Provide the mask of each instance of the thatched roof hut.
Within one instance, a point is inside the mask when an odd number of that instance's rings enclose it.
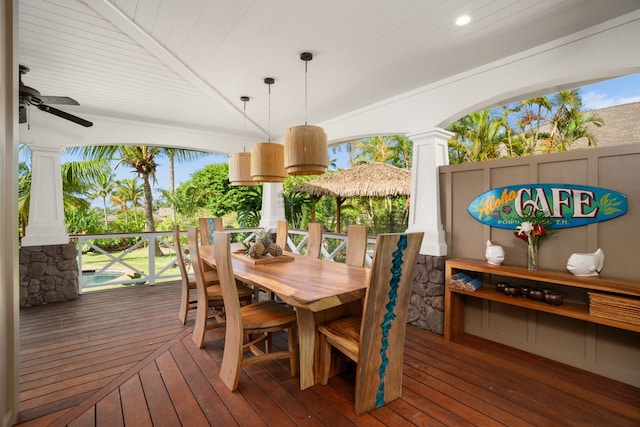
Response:
[[[337,209],[337,233],[340,229],[340,207],[346,198],[351,197],[391,197],[405,195],[410,195],[411,179],[411,171],[385,163],[366,163],[344,170],[324,175],[319,178],[294,186],[292,192],[304,192],[317,199],[323,196],[329,196],[336,197]]]
[[[294,187],[293,191],[305,192],[313,196],[336,196],[344,198],[357,196],[364,197],[383,197],[405,195],[410,195],[411,174],[409,170],[400,168],[386,163],[367,163],[326,175]]]

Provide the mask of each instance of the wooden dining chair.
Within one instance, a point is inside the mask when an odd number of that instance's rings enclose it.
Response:
[[[185,257],[180,240],[180,233],[178,224],[173,226],[174,249],[176,254],[176,260],[181,276],[181,300],[179,312],[179,318],[182,324],[186,324],[188,312],[197,308],[197,299],[191,296],[192,291],[196,289],[196,282],[195,275],[188,273]],[[204,271],[204,282],[205,286],[215,285],[219,285],[218,276],[216,270]]]
[[[258,302],[240,307],[231,258],[230,241],[230,234],[224,233],[217,233],[214,242],[214,248],[217,268],[220,279],[224,301],[226,322],[226,330],[224,350],[219,376],[228,388],[233,391],[237,389],[240,375],[243,367],[270,360],[289,358],[292,377],[298,375],[298,349],[296,315],[295,311],[283,304],[270,300]],[[286,329],[288,333],[288,351],[274,351],[270,344],[270,334]],[[254,356],[245,357],[245,353],[250,353]],[[264,348],[257,347],[261,342]]]
[[[308,223],[308,238],[306,252],[306,256],[316,259],[320,259],[322,244],[322,225],[319,223]]]
[[[349,265],[362,267],[365,263],[365,258],[367,247],[367,230],[365,226],[355,225],[349,225],[347,235],[347,246],[345,263]]]
[[[205,273],[202,261],[199,254],[198,235],[198,229],[195,227],[189,227],[188,232],[188,242],[196,285],[196,294],[197,298],[195,323],[192,335],[193,340],[199,348],[203,347],[206,330],[225,326],[224,300],[222,294],[222,289],[220,284],[206,286],[204,281]],[[234,282],[239,300],[246,302],[250,302],[253,297],[253,289]],[[214,311],[210,315],[210,308]]]
[[[216,217],[203,217],[199,219],[199,224],[201,243],[203,245],[213,245],[213,240],[214,232],[224,231],[224,227],[223,223],[222,218]]]
[[[402,396],[402,375],[404,344],[408,306],[423,233],[401,234],[380,234],[377,238],[362,315],[354,315],[327,322],[318,326],[319,378],[321,384],[327,385],[330,369],[332,347],[356,363],[355,412],[358,416]]]
[[[287,250],[288,230],[288,225],[286,220],[277,220],[276,237],[276,242],[275,242],[278,246],[284,250]]]

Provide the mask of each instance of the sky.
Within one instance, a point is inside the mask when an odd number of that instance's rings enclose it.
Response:
[[[640,73],[585,86],[579,89],[585,110],[592,110],[636,102],[640,102]],[[176,163],[175,170],[176,187],[182,183],[190,180],[192,173],[203,168],[208,164],[221,163],[228,161],[227,156],[213,154],[189,163]],[[157,188],[168,189],[169,185],[169,169],[166,159],[160,159],[156,175],[157,183],[154,187],[154,199],[158,194]],[[117,179],[132,178],[136,175],[125,167],[115,169]],[[343,153],[337,157],[337,167],[347,167],[346,154]],[[64,162],[73,159],[63,154],[61,161]],[[330,159],[337,155],[330,152]]]

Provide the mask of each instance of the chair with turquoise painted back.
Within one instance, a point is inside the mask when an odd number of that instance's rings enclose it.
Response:
[[[380,234],[377,238],[362,315],[354,315],[326,322],[318,326],[319,375],[320,383],[326,385],[329,377],[332,347],[356,363],[355,408],[356,415],[362,414],[398,398],[402,396],[402,375],[404,344],[409,300],[420,248],[424,233],[403,233],[399,234]]]
[[[213,245],[214,235],[214,231],[224,231],[224,228],[222,218],[216,217],[203,217],[199,219],[199,224],[201,244],[204,245]]]

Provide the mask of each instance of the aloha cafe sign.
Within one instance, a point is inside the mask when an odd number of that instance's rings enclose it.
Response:
[[[625,214],[627,210],[627,199],[624,194],[603,188],[565,184],[528,184],[496,188],[479,195],[469,204],[468,211],[474,218],[483,223],[492,227],[513,229],[524,220],[534,217],[544,226],[548,228],[570,228],[608,220]]]

